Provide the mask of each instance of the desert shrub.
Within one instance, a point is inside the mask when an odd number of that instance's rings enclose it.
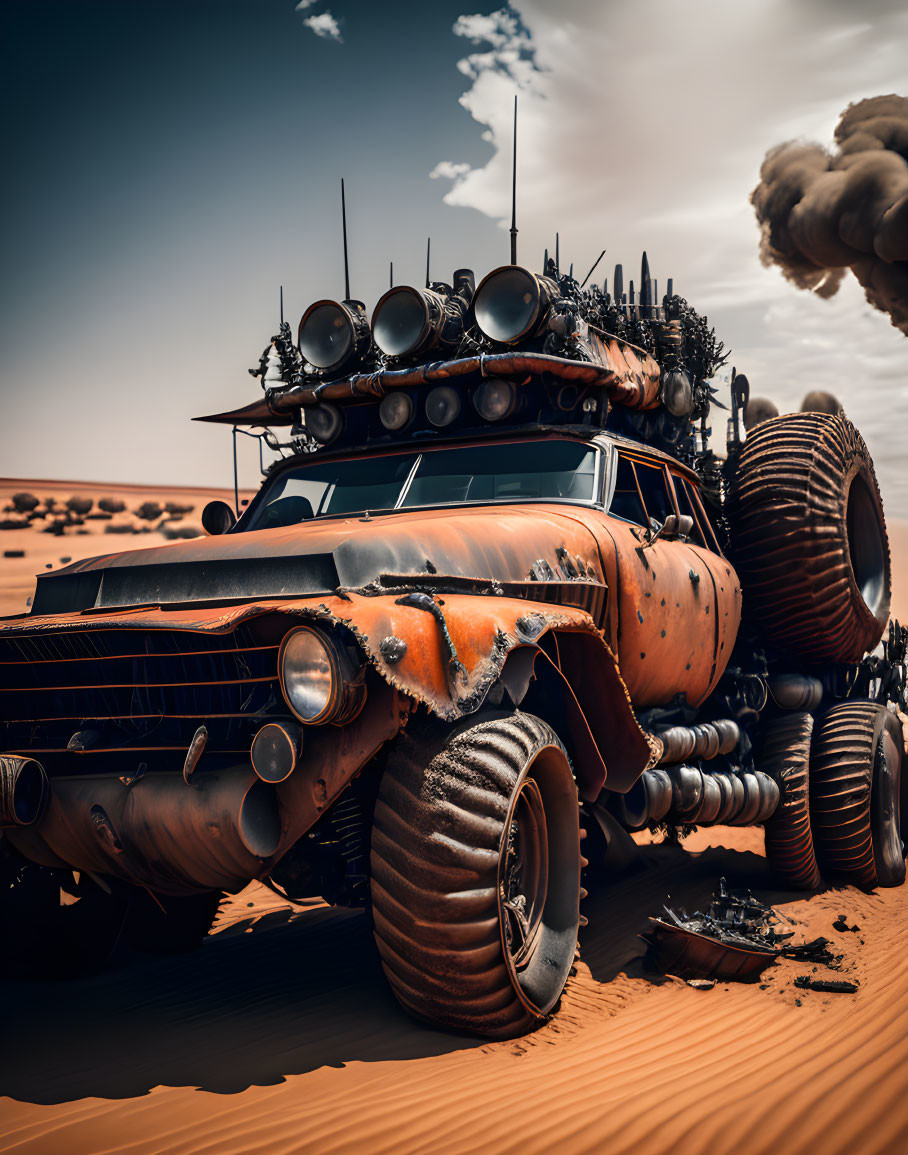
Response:
[[[21,492],[13,495],[12,502],[14,509],[18,512],[23,513],[27,513],[37,508],[40,503],[39,499],[33,494],[26,492]]]
[[[90,512],[94,504],[93,499],[84,497],[73,496],[68,499],[66,503],[66,508],[76,515],[83,516]]]
[[[119,499],[106,497],[99,499],[98,504],[99,509],[107,513],[112,514],[120,513],[126,511],[126,503]]]

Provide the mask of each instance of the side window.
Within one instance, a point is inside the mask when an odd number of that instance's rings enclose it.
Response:
[[[651,520],[661,524],[669,513],[674,512],[674,504],[669,492],[664,471],[661,467],[628,458],[619,452],[618,457],[615,491],[609,508],[610,513],[638,525],[649,527]]]
[[[637,460],[634,465],[649,518],[656,521],[661,526],[668,514],[674,512],[674,503],[668,490],[665,472],[662,467],[642,463]]]
[[[721,553],[719,546],[698,496],[688,480],[675,475],[674,480],[680,514],[692,516],[694,523],[694,529],[691,536],[694,542],[715,553]]]
[[[638,525],[646,525],[645,511],[642,506],[633,464],[630,460],[619,453],[617,460],[616,482],[615,489],[609,508],[611,514]]]

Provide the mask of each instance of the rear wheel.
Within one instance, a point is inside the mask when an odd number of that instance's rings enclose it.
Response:
[[[531,715],[518,713],[472,723],[423,740],[406,734],[391,755],[379,789],[372,836],[372,891],[375,934],[385,973],[399,1002],[414,1015],[437,1025],[499,1038],[521,1035],[545,1019],[561,995],[574,958],[579,921],[580,851],[577,791],[564,747],[547,724]]]
[[[770,867],[789,886],[796,889],[815,890],[823,885],[816,858],[811,827],[809,799],[809,776],[811,741],[814,724],[813,715],[803,712],[794,712],[772,720],[764,733],[760,767],[776,781],[780,792],[780,803],[765,825],[766,854]]]
[[[831,708],[818,723],[812,749],[810,795],[811,818],[819,865],[825,877],[869,889],[875,886],[899,886],[905,881],[906,873],[901,830],[900,796],[903,746],[900,723],[892,712],[878,703],[857,700],[843,702]]]
[[[788,414],[762,423],[749,435],[738,461],[728,508],[734,560],[744,592],[745,615],[766,645],[808,660],[856,662],[879,642],[887,621],[890,597],[890,557],[880,495],[870,455],[858,431],[843,417],[817,413]]]

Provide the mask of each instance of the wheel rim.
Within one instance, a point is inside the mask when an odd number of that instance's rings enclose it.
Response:
[[[524,1006],[538,1018],[547,1015],[560,996],[574,958],[579,920],[579,876],[580,872],[578,796],[568,761],[562,749],[549,746],[540,750],[524,769],[514,789],[502,833],[499,854],[498,895],[499,921],[504,959],[514,989]]]
[[[536,779],[526,778],[517,793],[504,838],[505,859],[500,899],[506,951],[515,970],[520,972],[527,966],[539,941],[548,883],[548,837],[543,800]]]

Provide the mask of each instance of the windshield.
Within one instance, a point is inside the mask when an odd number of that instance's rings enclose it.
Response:
[[[315,462],[282,472],[263,492],[242,528],[252,530],[290,525],[318,516],[478,502],[517,502],[531,500],[593,501],[594,495],[597,449],[577,442],[555,440],[526,443],[492,444],[344,460]]]

